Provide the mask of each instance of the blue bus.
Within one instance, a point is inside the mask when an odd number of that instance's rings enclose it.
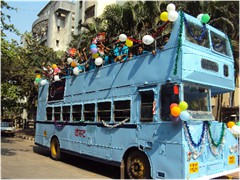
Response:
[[[156,56],[151,53],[141,55],[122,63],[115,63],[104,66],[50,83],[46,85],[39,85],[35,140],[35,144],[49,148],[53,160],[60,160],[62,152],[69,153],[93,160],[120,167],[121,178],[146,179],[150,178],[177,179],[211,178],[239,171],[239,162],[238,141],[227,128],[225,124],[215,120],[212,114],[211,97],[220,94],[233,91],[235,87],[234,80],[234,61],[230,42],[226,34],[207,24],[203,24],[197,19],[183,12],[179,12],[178,20],[174,22],[169,40],[163,49],[156,49]],[[189,121],[172,122],[169,105],[182,101],[188,102]]]

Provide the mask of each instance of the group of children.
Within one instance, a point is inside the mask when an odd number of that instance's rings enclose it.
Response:
[[[45,63],[42,64],[43,74],[50,80],[55,80],[59,79],[64,76],[69,76],[74,74],[76,75],[79,73],[87,71],[94,69],[97,67],[100,67],[95,64],[95,58],[98,58],[96,57],[92,57],[92,54],[89,50],[89,53],[86,52],[86,47],[81,50],[82,49],[78,49],[75,54],[76,55],[72,57],[67,53],[62,57],[61,62],[59,65],[52,65],[52,67],[48,64],[45,68]],[[97,56],[102,58],[103,62],[100,66],[103,66],[114,63],[122,63],[135,57],[144,54],[150,53],[150,51],[152,51],[153,56],[154,55],[156,54],[155,48],[148,46],[148,48],[153,50],[151,50],[144,50],[144,48],[143,44],[138,44],[134,46],[130,47],[126,46],[125,42],[117,41],[119,42],[115,43],[113,49],[109,46],[105,46],[103,42],[99,42],[96,44],[97,46],[98,51]],[[169,36],[165,36],[164,38],[163,36],[163,41],[162,45],[160,48],[161,50],[163,47],[167,42],[169,38]],[[56,78],[55,79],[56,76],[60,76]]]

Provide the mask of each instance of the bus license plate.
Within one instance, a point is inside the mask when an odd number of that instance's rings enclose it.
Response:
[[[195,173],[197,173],[199,170],[198,162],[191,162],[193,163],[189,163],[189,172],[190,174]]]
[[[228,157],[228,164],[231,164],[229,165],[234,164],[235,164],[235,156],[233,155],[229,156]]]

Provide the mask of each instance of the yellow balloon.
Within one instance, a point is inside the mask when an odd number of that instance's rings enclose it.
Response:
[[[95,58],[99,57],[99,54],[97,52],[96,54],[92,54],[92,57]]]
[[[57,68],[57,66],[58,65],[54,64],[52,66],[53,69]]]
[[[187,110],[188,107],[188,103],[184,101],[181,101],[179,104],[179,109],[180,107],[181,111],[183,111]]]
[[[77,64],[74,60],[72,63],[71,61],[71,67],[73,67],[73,68],[77,66]]]
[[[133,41],[132,41],[129,39],[127,39],[125,44],[127,44],[125,45],[129,47],[133,46]]]
[[[38,74],[37,73],[36,78],[41,78],[41,76],[42,75]]]
[[[168,21],[168,12],[165,11],[160,14],[160,19],[163,21]]]

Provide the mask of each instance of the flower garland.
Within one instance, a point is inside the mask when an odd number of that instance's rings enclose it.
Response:
[[[180,51],[180,48],[182,44],[182,38],[183,24],[183,15],[184,15],[182,11],[180,11],[180,27],[179,31],[178,44],[177,51],[176,55],[177,53],[175,60],[174,70],[173,74],[176,75],[177,73],[177,68]]]
[[[222,151],[224,144],[225,128],[224,122],[223,124],[222,122],[222,127],[219,140],[220,141],[216,142],[213,139],[211,130],[210,126],[211,128],[211,124],[210,122],[206,123],[208,124],[208,138],[210,145],[210,149],[214,156],[220,155],[218,154]],[[220,146],[219,150],[220,151],[216,152],[216,149]]]
[[[189,130],[189,125],[188,127],[187,122],[183,122],[183,126],[186,138],[190,149],[193,153],[193,158],[196,159],[201,155],[203,154],[205,146],[206,146],[206,136],[207,126],[205,122],[203,122],[203,124],[201,136],[197,144],[193,141],[191,134]],[[196,151],[198,150],[194,149],[200,146],[201,143],[200,151],[198,152]]]
[[[129,118],[126,118],[126,119],[122,121],[117,124],[113,125],[110,125],[106,124],[104,120],[102,120],[103,125],[106,127],[110,128],[114,128],[119,126],[123,124],[129,120]]]
[[[67,124],[67,120],[62,124],[58,124],[56,120],[54,120],[54,124],[57,129],[61,129]]]

